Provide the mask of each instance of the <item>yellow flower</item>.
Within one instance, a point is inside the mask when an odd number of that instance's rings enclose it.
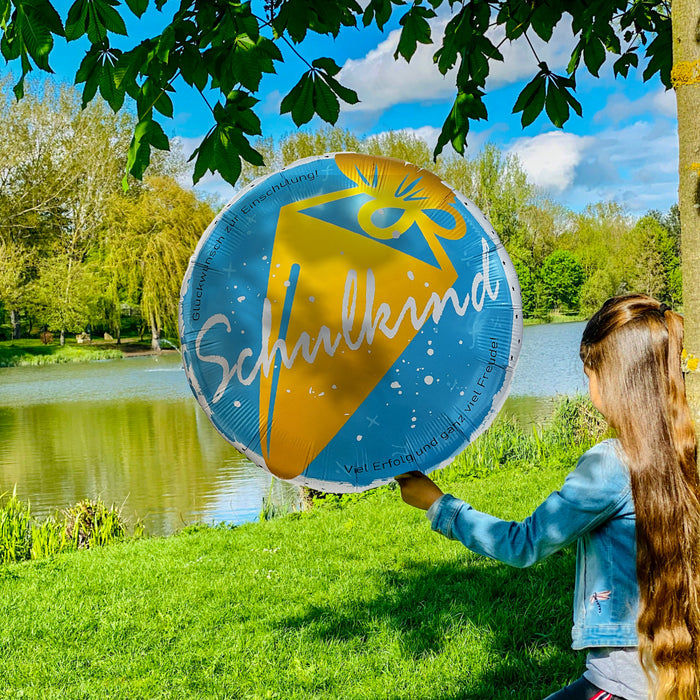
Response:
[[[699,358],[692,356],[691,355],[688,359],[687,366],[689,371],[697,371],[698,368]]]

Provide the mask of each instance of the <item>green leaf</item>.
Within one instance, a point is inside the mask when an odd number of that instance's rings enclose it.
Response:
[[[147,8],[150,0],[126,0],[127,5],[134,15],[140,18],[143,15]]]
[[[595,77],[599,77],[599,70],[605,60],[606,51],[602,41],[597,36],[593,36],[585,45],[583,52],[584,62],[590,73]]]
[[[539,37],[548,43],[552,37],[554,28],[561,19],[562,15],[562,10],[552,6],[548,3],[543,3],[536,6],[531,17],[531,23],[532,27]]]
[[[124,21],[119,13],[109,3],[104,0],[92,0],[96,12],[99,16],[101,22],[107,30],[113,33],[126,36],[127,32]]]
[[[262,155],[250,145],[250,143],[240,130],[234,128],[229,131],[230,140],[240,154],[240,156],[253,165],[259,167],[264,165],[264,160]]]
[[[179,63],[182,77],[189,85],[193,85],[201,91],[205,89],[209,78],[209,74],[198,50],[193,46],[189,44],[185,44],[182,49],[182,58]]]
[[[357,93],[353,90],[342,85],[334,78],[327,76],[324,79],[329,86],[338,97],[348,104],[357,104],[359,100]]]
[[[137,77],[146,62],[146,57],[149,51],[150,46],[150,42],[142,42],[141,44],[130,51],[122,53],[119,57],[115,67],[115,84],[117,88],[128,94],[134,99],[138,99],[140,92],[140,87],[137,82]]]
[[[532,123],[539,115],[544,107],[546,94],[546,78],[545,73],[541,70],[530,83],[525,86],[518,97],[513,109],[513,113],[522,112],[521,119],[521,125],[525,127]]]
[[[252,111],[252,107],[260,101],[245,91],[234,91],[228,95],[225,107],[219,103],[215,106],[214,111],[215,118],[218,123],[233,127],[244,133],[255,135],[259,135],[262,133],[260,120],[258,116]]]
[[[107,36],[107,29],[98,12],[93,0],[88,1],[87,33],[89,41],[93,44],[99,44],[106,40]]]
[[[301,79],[304,81],[298,99],[292,108],[291,113],[293,121],[298,127],[310,121],[314,114],[313,91],[314,82],[312,74],[309,72]]]
[[[550,80],[547,87],[545,105],[546,112],[551,121],[556,127],[561,128],[569,117],[569,105],[567,100],[563,93],[564,89],[556,85],[554,81]]]
[[[156,51],[157,58],[163,63],[167,63],[169,55],[175,44],[175,30],[173,25],[168,25],[163,31],[157,42]]]
[[[625,78],[627,78],[630,67],[638,68],[639,56],[633,51],[628,51],[618,58],[613,65],[613,71],[615,76],[620,75]]]
[[[24,94],[24,73],[20,78],[18,82],[13,86],[13,92],[15,96],[15,99],[19,101],[19,100],[23,98]]]
[[[51,72],[48,61],[48,57],[53,46],[53,41],[51,32],[48,26],[34,13],[30,9],[30,14],[20,13],[20,8],[18,8],[17,19],[17,27],[20,33],[24,45],[29,55],[42,70]]]
[[[215,130],[216,138],[214,152],[214,169],[219,172],[224,179],[231,184],[235,184],[241,172],[241,161],[238,149],[230,136],[228,128],[217,126]]]
[[[340,110],[340,106],[337,97],[328,85],[324,82],[322,78],[317,77],[313,84],[313,103],[315,112],[325,121],[331,124],[335,124],[338,118]]]
[[[401,32],[397,48],[394,57],[397,58],[400,54],[408,63],[414,54],[417,48],[418,43],[431,44],[431,30],[427,19],[437,17],[434,11],[419,5],[415,5],[401,18],[400,23],[403,28]]]
[[[212,129],[204,138],[198,147],[194,151],[188,160],[190,162],[196,158],[193,176],[193,184],[197,184],[207,171],[214,167],[215,139],[219,137],[215,133],[215,129]]]
[[[149,123],[149,141],[152,146],[160,150],[170,151],[169,140],[159,123],[151,119]]]
[[[66,21],[65,30],[66,40],[71,41],[76,40],[86,33],[87,29],[88,5],[88,0],[76,0],[69,10]]]
[[[282,114],[290,112],[295,125],[300,126],[310,121],[314,114],[313,93],[313,76],[312,71],[307,71],[286,97],[282,101],[280,108],[280,113]]]
[[[581,56],[584,46],[584,42],[582,38],[577,44],[572,52],[567,68],[567,72],[570,74],[574,73],[578,67],[580,63]]]
[[[367,5],[363,14],[363,25],[366,27],[370,25],[374,19],[379,30],[383,30],[384,26],[390,18],[393,11],[392,4],[392,0],[371,0]],[[403,0],[393,0],[393,4],[400,5],[404,5]]]
[[[563,90],[563,94],[567,102],[574,110],[578,116],[582,116],[582,107],[580,103],[575,99],[571,91],[565,88]]]
[[[173,104],[171,99],[164,90],[160,94],[156,100],[154,104],[155,109],[163,115],[169,118],[173,118],[174,110]]]
[[[150,151],[152,146],[161,150],[169,150],[169,142],[160,125],[148,116],[137,123],[129,148],[126,167],[127,173],[140,180],[143,174],[150,163]],[[128,179],[126,174],[122,181],[123,188],[128,189]]]
[[[329,75],[333,76],[337,75],[340,71],[340,67],[336,64],[334,60],[330,58],[316,58],[312,63],[312,67],[320,69],[324,71]]]
[[[467,90],[459,90],[448,117],[444,123],[433,154],[436,159],[447,143],[451,143],[457,153],[463,154],[466,144],[466,138],[470,128],[470,121],[484,119],[488,117],[486,109],[482,99],[484,93],[473,84],[467,86]]]
[[[48,28],[51,33],[61,36],[65,36],[63,24],[59,14],[48,0],[27,0],[22,4],[23,12]]]
[[[672,86],[670,74],[672,66],[673,57],[671,27],[670,21],[663,21],[657,29],[659,32],[652,42],[647,46],[645,54],[649,61],[643,73],[644,82],[648,80],[658,72],[662,83],[669,90]]]
[[[289,113],[301,94],[304,78],[302,78],[290,91],[282,100],[280,106],[280,114]]]
[[[85,83],[82,98],[82,108],[84,109],[87,105],[94,97],[97,91],[99,84],[99,74],[97,70],[97,66],[99,58],[99,51],[93,46],[85,55],[76,73],[75,84]]]
[[[123,91],[117,88],[115,83],[114,68],[111,57],[104,56],[99,74],[99,85],[100,93],[110,106],[114,112],[117,112],[123,104],[125,95]]]

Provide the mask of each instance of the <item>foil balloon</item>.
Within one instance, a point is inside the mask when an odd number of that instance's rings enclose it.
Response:
[[[475,206],[428,171],[394,159],[337,152],[300,161],[241,190],[204,232],[183,281],[180,308],[180,331],[184,367],[194,395],[219,433],[253,462],[281,478],[329,492],[347,492],[372,488],[410,470],[430,471],[445,465],[492,422],[507,395],[523,336],[520,292],[514,268],[495,232]]]

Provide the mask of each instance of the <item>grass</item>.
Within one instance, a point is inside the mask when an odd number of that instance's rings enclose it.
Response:
[[[98,360],[122,358],[123,352],[115,347],[105,347],[86,345],[79,345],[73,342],[68,342],[63,346],[56,344],[43,345],[40,340],[30,339],[7,341],[0,342],[0,367],[23,366],[36,366],[49,364],[73,362],[86,362]]]
[[[549,312],[545,312],[543,316],[536,316],[525,318],[523,322],[525,326],[558,323],[578,322],[588,320],[589,315],[577,313],[564,313],[551,311]]]
[[[445,700],[464,698],[539,700],[581,674],[584,657],[570,648],[575,551],[569,548],[526,570],[516,570],[474,554],[432,532],[423,513],[403,504],[393,484],[358,497],[326,500],[306,512],[239,527],[193,527],[166,539],[128,539],[116,544],[0,568],[0,698],[371,698]],[[438,475],[443,488],[498,516],[519,519],[527,515],[550,491],[558,487],[601,423],[579,399],[563,405],[549,428],[533,435],[517,434],[508,421],[489,432],[464,457]],[[576,435],[584,439],[577,448],[572,441]]]

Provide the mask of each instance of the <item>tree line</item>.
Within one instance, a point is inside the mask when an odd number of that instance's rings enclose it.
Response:
[[[633,217],[621,205],[609,202],[591,204],[581,212],[575,212],[555,202],[529,181],[517,157],[488,144],[475,157],[465,158],[455,153],[444,154],[434,161],[431,149],[423,140],[408,132],[390,132],[364,139],[350,132],[334,128],[325,128],[312,133],[299,132],[276,142],[270,139],[257,142],[256,147],[263,156],[266,166],[244,168],[239,182],[243,184],[279,169],[301,158],[337,151],[350,151],[397,158],[428,169],[475,203],[490,221],[513,261],[520,280],[524,317],[546,319],[553,313],[591,315],[610,296],[630,292],[644,292],[675,306],[682,303],[679,206],[673,204],[667,212],[651,211],[641,217]]]
[[[38,86],[18,103],[10,97],[7,81],[0,84],[0,325],[14,339],[44,329],[59,336],[90,330],[119,338],[125,328],[133,332],[135,314],[140,335],[150,329],[153,346],[158,347],[162,334],[175,335],[181,279],[196,244],[215,214],[215,207],[179,184],[187,166],[179,152],[154,153],[147,180],[131,180],[126,191],[121,187],[127,148],[133,123],[129,115],[115,114],[99,99],[82,108],[75,89],[50,83]],[[676,306],[683,300],[680,267],[680,224],[677,206],[635,219],[614,203],[596,203],[576,213],[554,202],[529,182],[517,158],[489,144],[473,158],[444,154],[435,161],[427,143],[409,133],[393,132],[364,139],[335,127],[294,133],[276,142],[268,138],[255,143],[266,165],[244,168],[239,186],[303,158],[338,151],[351,151],[402,159],[433,171],[453,188],[473,200],[491,222],[513,260],[520,280],[525,318],[546,318],[553,312],[589,315],[609,296],[628,291],[643,291]]]
[[[41,329],[58,335],[63,343],[67,333],[106,332],[119,339],[125,319],[132,315],[140,319],[140,335],[149,329],[156,348],[162,333],[175,333],[180,283],[190,256],[202,232],[214,216],[213,208],[178,183],[185,170],[185,160],[176,152],[154,154],[150,178],[130,181],[126,192],[121,184],[134,119],[124,114],[114,114],[103,101],[94,101],[83,110],[76,89],[48,82],[36,86],[18,103],[11,97],[6,79],[0,86],[0,322],[9,321],[9,336],[16,339]]]

